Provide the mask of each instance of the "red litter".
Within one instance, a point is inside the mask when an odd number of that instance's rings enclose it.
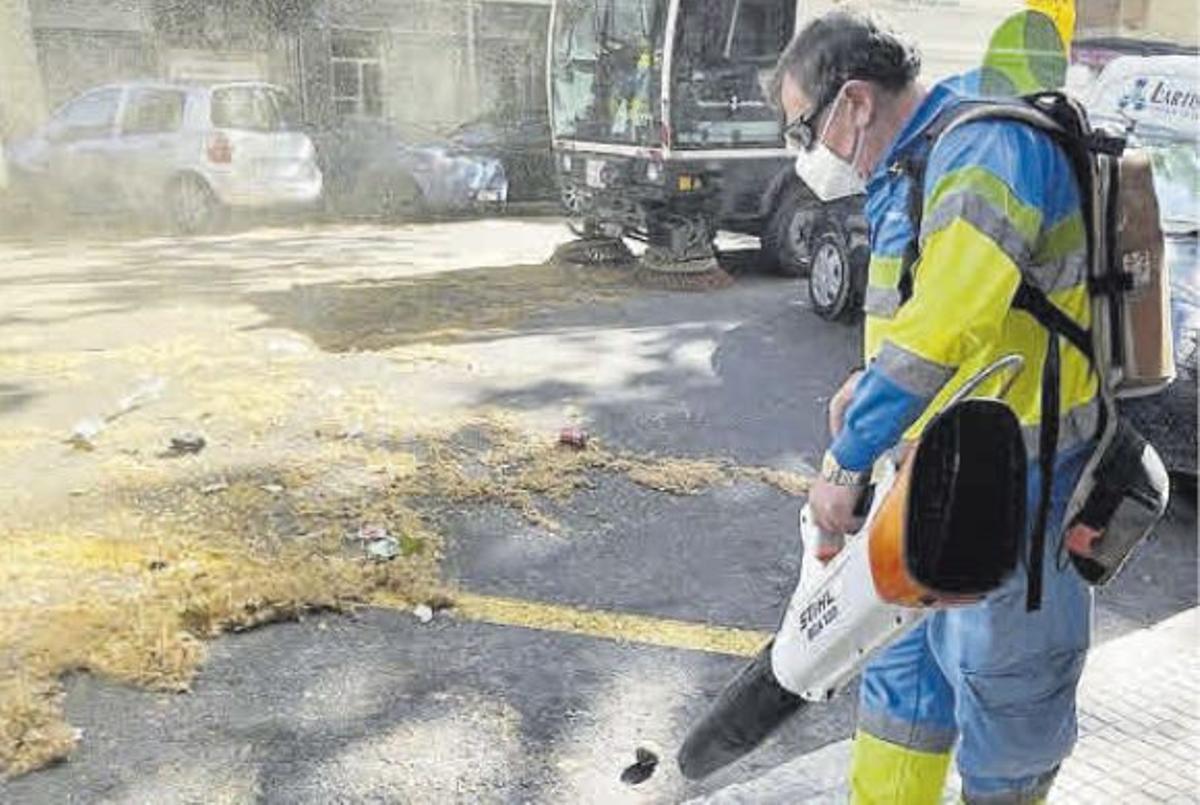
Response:
[[[586,430],[571,427],[562,429],[559,438],[559,444],[572,447],[576,449],[585,449],[588,443],[589,435]]]

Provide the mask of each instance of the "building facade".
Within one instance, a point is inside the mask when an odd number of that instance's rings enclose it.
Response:
[[[550,0],[147,0],[0,0],[0,137],[34,126],[51,109],[84,89],[107,82],[140,78],[187,80],[267,80],[291,89],[309,122],[324,124],[343,114],[383,117],[415,132],[435,133],[482,114],[523,114],[545,109],[544,57]]]

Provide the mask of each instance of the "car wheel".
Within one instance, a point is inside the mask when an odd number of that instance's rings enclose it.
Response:
[[[182,234],[203,234],[215,229],[221,214],[221,205],[208,185],[198,176],[185,175],[175,180],[170,187],[168,194],[168,206],[171,222],[176,231]]]
[[[375,211],[386,220],[401,220],[419,217],[423,210],[423,197],[417,185],[406,175],[381,181],[375,189]]]
[[[827,320],[839,320],[851,314],[854,284],[852,265],[845,237],[833,224],[824,223],[813,239],[811,263],[808,284],[809,299],[816,313]]]
[[[796,182],[792,182],[783,190],[776,208],[760,238],[762,261],[771,270],[783,276],[800,277],[808,272],[815,235],[813,228],[820,214],[820,202]]]

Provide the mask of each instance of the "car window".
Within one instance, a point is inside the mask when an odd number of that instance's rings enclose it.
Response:
[[[278,108],[271,96],[271,91],[261,87],[229,87],[214,91],[212,96],[211,123],[216,127],[266,132],[282,130],[283,126]]]
[[[298,106],[289,94],[278,90],[265,90],[275,104],[281,127],[290,130],[294,130],[300,128],[300,115]]]
[[[50,129],[53,134],[67,139],[76,140],[105,137],[110,135],[115,122],[121,94],[120,90],[116,88],[90,93],[71,102],[61,109],[51,122]]]
[[[123,115],[122,134],[127,136],[131,135],[165,133],[176,131],[182,126],[185,98],[182,92],[167,90],[137,90],[127,104]]]
[[[1192,142],[1161,142],[1143,144],[1142,148],[1149,153],[1153,166],[1154,183],[1164,225],[1169,230],[1183,229],[1194,231],[1200,227],[1200,149]]]

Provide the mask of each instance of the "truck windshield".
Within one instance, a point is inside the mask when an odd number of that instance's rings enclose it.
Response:
[[[661,61],[663,23],[668,0],[560,0],[556,5],[552,45],[551,82],[551,103],[554,134],[559,137],[620,144],[650,145],[656,143],[661,122],[657,100],[660,95],[659,65]]]
[[[765,98],[764,85],[777,59],[794,31],[796,0],[701,0],[680,5],[674,52],[672,90],[673,144],[683,148],[766,146],[781,143],[780,120]]]

